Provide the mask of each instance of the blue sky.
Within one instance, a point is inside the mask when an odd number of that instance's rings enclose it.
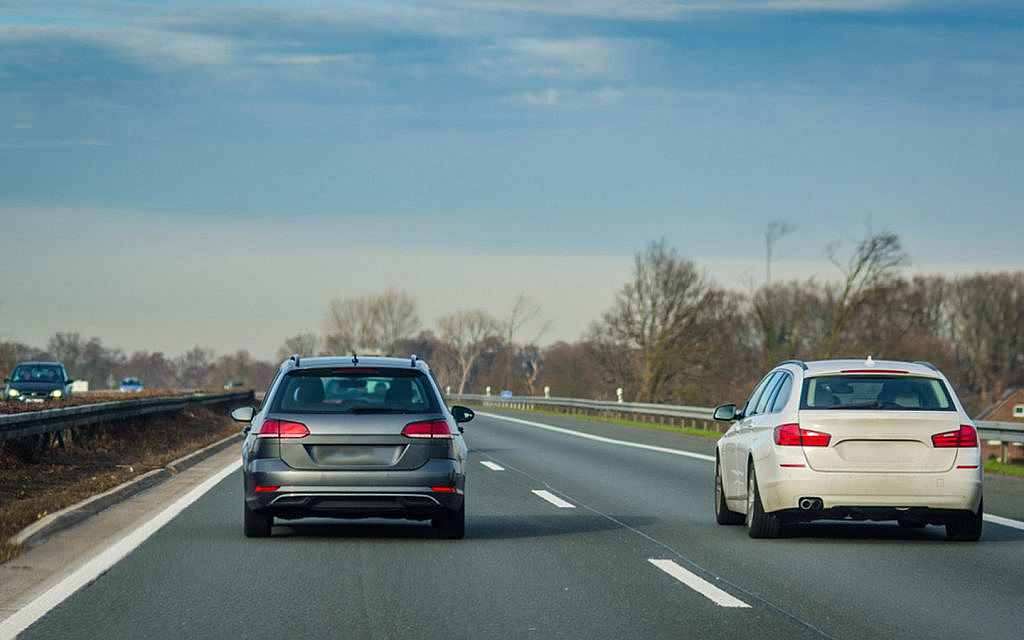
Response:
[[[859,238],[870,228],[900,233],[919,271],[1020,268],[1024,78],[1024,11],[1017,2],[758,0],[438,0],[414,2],[14,2],[0,4],[0,220],[5,222],[0,267],[9,274],[33,259],[48,266],[17,276],[0,297],[0,335],[40,344],[55,330],[78,330],[116,345],[178,352],[198,344],[270,355],[288,334],[318,329],[328,300],[397,286],[417,293],[425,323],[454,308],[482,307],[499,314],[521,288],[542,301],[553,325],[547,339],[575,339],[628,276],[630,256],[650,240],[664,237],[725,285],[743,289],[762,276],[763,226],[775,219],[799,224],[780,244],[778,274],[834,278],[824,247],[833,240]],[[224,304],[229,295],[244,296],[244,305]]]

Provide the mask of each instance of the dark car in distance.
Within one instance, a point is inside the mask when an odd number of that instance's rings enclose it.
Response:
[[[456,405],[449,409],[426,363],[416,358],[366,357],[331,357],[301,358],[294,356],[281,365],[258,411],[244,406],[231,411],[233,419],[249,423],[243,445],[244,531],[247,537],[270,537],[274,518],[289,519],[306,517],[359,518],[375,517],[429,520],[441,538],[463,539],[465,528],[465,480],[467,449],[460,424],[473,419],[473,411]]]
[[[56,362],[33,361],[20,363],[16,365],[10,377],[4,379],[5,386],[3,393],[4,400],[15,402],[40,402],[65,398],[71,395],[73,379],[69,377],[63,364]]]

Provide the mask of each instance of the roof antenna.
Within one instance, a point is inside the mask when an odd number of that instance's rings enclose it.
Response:
[[[866,359],[864,364],[868,367],[873,367],[875,366],[875,362],[872,357],[873,356],[869,354]]]
[[[359,360],[354,350],[352,353],[352,364],[354,365],[358,365]]]
[[[410,366],[415,367],[418,358],[416,354],[412,354],[410,357]]]
[[[296,353],[291,356],[290,360],[294,361],[296,367],[300,367],[300,357],[298,353]]]

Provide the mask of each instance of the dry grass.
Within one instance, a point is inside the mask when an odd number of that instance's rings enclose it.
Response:
[[[20,530],[44,516],[111,488],[143,473],[160,468],[174,460],[239,431],[239,425],[226,416],[226,407],[203,407],[76,430],[72,442],[46,449],[30,462],[21,454],[25,443],[9,440],[0,450],[0,527],[0,564],[20,553],[21,548],[8,544],[7,540]]]

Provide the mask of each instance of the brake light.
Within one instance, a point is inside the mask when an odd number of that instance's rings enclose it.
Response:
[[[409,423],[403,428],[402,435],[411,438],[440,439],[452,439],[452,433],[446,421],[442,420],[435,420],[433,421],[426,421]]]
[[[961,425],[959,430],[940,433],[932,436],[933,446],[937,448],[973,448],[978,446],[978,442],[977,433],[974,427],[969,425]]]
[[[830,434],[818,431],[800,428],[799,424],[795,423],[778,425],[774,430],[774,440],[777,445],[786,446],[825,447],[829,445],[831,438]]]
[[[309,429],[302,423],[290,421],[269,420],[265,420],[262,425],[257,435],[258,438],[274,438],[291,439],[302,438],[309,435]]]

